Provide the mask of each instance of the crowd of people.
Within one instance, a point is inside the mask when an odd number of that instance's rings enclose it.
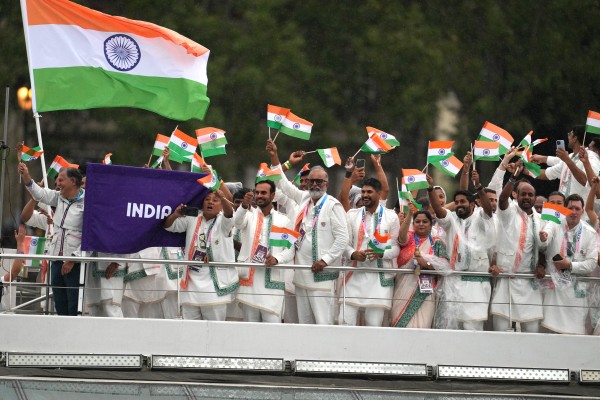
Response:
[[[273,170],[282,172],[279,179],[258,181],[252,190],[226,184],[206,196],[197,216],[187,212],[191,205],[180,204],[161,224],[169,232],[185,232],[185,248],[149,248],[133,255],[97,254],[127,258],[129,262],[95,262],[88,265],[85,286],[86,311],[92,316],[201,319],[210,320],[241,320],[253,322],[356,325],[450,329],[543,332],[574,334],[600,334],[600,284],[583,277],[598,276],[599,219],[594,206],[600,196],[598,141],[591,137],[585,140],[585,128],[577,126],[567,134],[569,152],[558,148],[555,156],[533,155],[533,162],[549,165],[536,178],[528,172],[512,147],[506,154],[486,187],[472,165],[472,153],[466,153],[460,176],[460,188],[450,200],[429,174],[427,192],[404,208],[398,201],[394,207],[386,202],[390,189],[378,155],[371,156],[375,177],[367,177],[354,158],[348,158],[341,192],[336,196],[328,192],[328,171],[319,165],[300,172],[294,184],[284,173],[302,160],[305,152],[295,151],[284,164],[280,163],[276,144],[269,138],[265,147]],[[33,198],[23,209],[22,221],[27,225],[52,232],[47,251],[51,255],[79,256],[85,193],[84,177],[76,168],[64,168],[57,177],[55,190],[41,187],[32,179],[25,163],[18,164],[23,183]],[[59,315],[76,315],[80,263],[53,261],[50,266],[55,308]],[[560,224],[540,218],[544,203],[560,204],[571,211]],[[559,189],[547,199],[537,196],[531,179],[559,180]],[[298,235],[293,245],[286,245],[277,232],[291,231]],[[180,268],[167,260],[192,260],[197,262]],[[164,264],[148,264],[138,259],[164,259]],[[309,266],[305,268],[278,268],[279,264]],[[238,268],[217,263],[246,263]],[[341,273],[335,266],[349,267],[349,271]],[[165,168],[169,168],[167,147]],[[46,210],[54,207],[52,217]]]

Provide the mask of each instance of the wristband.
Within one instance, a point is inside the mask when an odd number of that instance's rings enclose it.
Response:
[[[352,172],[348,171],[346,171],[345,176],[345,178],[351,178],[352,174]]]
[[[283,165],[287,170],[291,169],[292,165],[288,159]]]
[[[512,178],[508,180],[508,184],[509,183],[514,186],[515,185],[517,181],[512,179]]]

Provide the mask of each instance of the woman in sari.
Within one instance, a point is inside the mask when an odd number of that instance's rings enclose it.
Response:
[[[401,273],[397,274],[393,298],[392,315],[392,327],[431,328],[435,312],[435,295],[434,291],[437,285],[437,276],[426,274],[419,274],[420,270],[449,269],[449,264],[445,243],[439,238],[431,235],[433,218],[428,211],[416,211],[411,203],[408,214],[402,223],[398,239],[401,250],[397,260],[399,268],[403,269],[414,270],[414,274]],[[409,230],[412,221],[413,231]]]

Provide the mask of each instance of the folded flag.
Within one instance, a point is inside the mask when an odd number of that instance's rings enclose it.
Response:
[[[30,236],[26,236],[24,241],[23,248],[24,253],[30,255],[42,255],[44,254],[46,239],[45,237]],[[25,266],[37,267],[41,265],[41,260],[25,260]]]
[[[519,147],[523,147],[525,148],[529,147],[530,149],[533,145],[532,144],[532,135],[533,131],[530,131],[521,141],[519,144]]]
[[[428,151],[427,158],[427,163],[432,163],[441,161],[445,160],[454,155],[451,148],[455,141],[429,141]]]
[[[114,107],[131,107],[145,109],[175,120],[203,119],[210,103],[207,93],[207,64],[210,50],[170,29],[147,22],[113,16],[64,0],[41,1],[35,0],[22,0],[25,36],[27,43],[31,80],[35,87],[32,103],[34,113],[54,110]]]
[[[168,146],[171,152],[171,160],[178,162],[183,162],[177,160],[182,160],[186,162],[191,162],[193,155],[195,152],[198,145],[197,139],[190,136],[186,134],[177,128],[176,128],[169,138]]]
[[[203,172],[202,167],[205,163],[202,157],[200,156],[196,153],[194,153],[191,164],[191,172],[198,172],[202,173]]]
[[[452,156],[447,159],[430,163],[435,167],[439,169],[446,174],[454,178],[461,170],[464,164],[456,157]]]
[[[362,151],[367,153],[376,154],[384,154],[390,151],[393,147],[388,144],[378,133],[373,133],[367,140],[360,149]]]
[[[512,145],[514,141],[513,137],[505,130],[491,123],[486,121],[479,135],[478,140],[483,141],[488,141],[495,142],[499,144],[499,155],[505,154],[509,150]]]
[[[269,128],[280,130],[283,122],[287,117],[291,109],[272,105],[268,104],[267,120],[267,124]]]
[[[204,177],[197,180],[197,182],[201,184],[211,191],[215,191],[219,189],[220,187],[221,182],[219,177],[217,171],[213,169],[211,169],[211,173]]]
[[[474,160],[478,160],[495,161],[499,160],[499,143],[479,140],[476,140],[474,146],[473,152],[473,156]]]
[[[291,248],[295,243],[299,237],[300,233],[291,229],[284,227],[279,227],[275,225],[272,225],[271,230],[269,237],[269,245],[272,247],[280,247]]]
[[[297,116],[290,111],[284,120],[283,120],[280,128],[279,129],[280,132],[290,136],[305,140],[309,140],[313,125],[312,123],[308,121]]]
[[[169,141],[169,137],[166,136],[161,134],[157,134],[152,153],[152,155],[160,157],[160,155],[161,157],[165,147],[168,145]]]
[[[586,122],[586,131],[593,134],[600,134],[600,113],[590,110],[589,110]]]
[[[300,186],[301,177],[302,173],[310,169],[309,167],[310,163],[306,163],[302,168],[297,174],[294,179],[293,182],[296,186]]]
[[[396,147],[400,145],[399,141],[392,135],[373,127],[367,126],[366,129],[369,137],[370,137],[374,134],[376,134],[388,144],[388,145],[392,147]]]
[[[57,177],[59,173],[62,168],[79,168],[79,164],[72,164],[67,161],[62,157],[58,155],[57,155],[51,164],[47,172],[47,176],[53,179]]]
[[[282,178],[282,171],[279,166],[272,170],[271,170],[266,163],[261,163],[258,170],[256,178],[256,183],[265,181],[270,180],[275,182]]]
[[[336,147],[324,149],[318,149],[317,151],[324,163],[327,168],[328,168],[336,164],[341,166],[341,160],[338,151]]]
[[[102,161],[102,164],[107,165],[111,165],[112,163],[111,159],[112,153],[107,153]]]
[[[521,158],[523,161],[524,166],[531,174],[533,176],[537,178],[541,173],[541,167],[533,162],[532,161],[532,152],[530,148],[526,147],[523,151],[518,153],[518,154]]]
[[[555,204],[544,202],[541,217],[542,220],[551,221],[555,223],[560,224],[568,216],[572,213],[571,209]]]
[[[426,174],[420,170],[414,169],[402,169],[403,181],[409,191],[424,189],[428,188],[429,185],[427,181]]]
[[[43,150],[38,146],[33,148],[30,148],[24,145],[21,145],[21,161],[24,162],[32,161],[36,160],[43,154]]]
[[[402,190],[398,192],[398,198],[404,200],[404,205],[408,206],[408,202],[412,203],[418,210],[422,210],[422,206],[420,203],[416,202],[412,194],[407,188],[404,181],[404,178],[402,178]]]
[[[380,234],[380,232],[376,229],[368,244],[368,247],[373,250],[376,254],[383,255],[386,249],[391,249],[391,245],[387,244],[391,236],[389,233],[384,235]]]
[[[540,138],[542,139],[537,139],[532,142],[532,147],[533,147],[544,142],[548,141],[548,138]]]

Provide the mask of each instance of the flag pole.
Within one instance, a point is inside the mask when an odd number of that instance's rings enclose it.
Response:
[[[353,160],[361,151],[361,149],[359,149],[352,157]]]
[[[475,164],[474,151],[473,153],[474,147],[472,142],[471,144],[471,148],[472,160],[473,164],[472,167],[473,171],[475,171]]]
[[[318,151],[316,150],[312,151],[304,152],[305,156],[307,154],[315,153]]]
[[[150,163],[153,155],[151,152],[151,154],[148,161],[147,165],[150,166],[151,164]]]
[[[584,132],[583,142],[581,144],[584,149],[585,149],[585,140],[587,132],[587,128]]]
[[[278,136],[280,131],[278,130],[273,140],[273,144],[274,143]]]
[[[268,136],[270,140],[271,138],[271,128],[272,127],[268,126]]]

